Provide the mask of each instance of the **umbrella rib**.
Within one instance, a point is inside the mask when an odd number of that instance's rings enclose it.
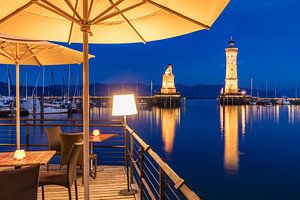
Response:
[[[146,2],[159,8],[165,11],[175,15],[184,19],[195,24],[205,28],[206,29],[210,29],[210,26],[207,25],[191,18],[184,15],[173,10],[162,5],[151,0],[145,0]]]
[[[69,45],[71,40],[73,28],[74,23],[75,22],[71,21],[71,25],[68,39],[68,40]],[[77,10],[79,0],[76,0],[75,6],[75,10]],[[73,16],[74,18],[74,13]]]
[[[10,53],[4,49],[1,50],[4,51],[7,55],[11,56],[15,61],[16,58],[14,54],[12,48],[11,50],[11,45],[8,45],[7,47],[10,51]]]
[[[136,29],[123,13],[120,13],[120,14],[122,17],[127,23],[131,28],[138,36],[143,42],[145,45],[146,41]],[[118,12],[120,12],[120,11],[117,6],[115,6],[115,10]],[[112,5],[113,5],[115,4],[111,1],[113,0],[109,0]]]
[[[36,56],[36,53],[33,57],[37,62],[39,65],[40,66],[42,66],[41,62],[39,60]],[[30,47],[27,43],[26,46],[27,46],[29,51],[30,51],[31,54],[34,54],[32,50],[32,48],[30,48]]]
[[[87,17],[88,15],[87,19],[91,18],[90,17],[91,12],[93,5],[93,1],[95,0],[91,0],[90,5],[88,10],[88,14]]]
[[[91,20],[91,24],[93,24],[97,23],[98,20],[107,13],[113,9],[118,5],[124,1],[125,0],[120,0],[118,1],[106,9],[98,15]]]
[[[19,8],[18,8],[14,11],[0,20],[0,24],[1,24],[9,19],[14,16],[18,14],[30,6],[35,2],[32,1],[28,2],[28,3],[24,5]]]
[[[29,56],[22,58],[23,59],[19,61],[23,62],[25,60],[26,60],[37,55],[37,54],[49,49],[54,48],[54,46],[50,47],[45,47],[45,48],[38,51],[29,55]]]
[[[124,13],[133,9],[142,5],[146,3],[144,0],[142,2],[135,4],[122,10],[119,11],[121,12],[114,12],[110,14],[104,16],[93,23],[91,24],[96,24],[108,19],[118,15],[122,13]]]
[[[22,59],[29,50],[31,47],[27,44],[26,43],[27,48],[24,52],[20,57],[20,61]]]
[[[43,4],[38,1],[34,2],[36,4],[54,13],[63,17],[80,25],[80,21],[74,17],[73,17],[61,9],[51,3],[46,0],[41,0],[44,4]],[[45,3],[47,5],[44,5]]]
[[[73,17],[76,17],[74,15],[76,15],[80,22],[81,20],[82,22],[82,17],[80,15],[77,11],[77,9],[78,8],[74,7],[73,6],[69,0],[65,0],[65,1],[71,10],[73,11]]]
[[[14,61],[16,60],[4,51],[2,50],[4,49],[0,49],[0,54],[12,61]]]
[[[0,45],[0,49],[5,47],[7,44],[7,42],[3,41],[4,42]]]

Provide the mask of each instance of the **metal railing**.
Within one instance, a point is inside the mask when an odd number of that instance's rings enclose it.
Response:
[[[129,144],[127,150],[129,155],[130,175],[130,183],[138,185],[140,191],[139,195],[141,200],[145,199],[149,199],[153,200],[158,199],[162,200],[171,199],[180,199],[199,200],[200,198],[196,193],[192,191],[182,178],[177,175],[167,163],[163,161],[161,157],[147,144],[142,140],[136,132],[127,125],[126,124],[126,129],[130,136],[128,140]]]
[[[101,164],[107,159],[117,159],[116,164],[129,165],[129,183],[137,186],[140,190],[139,194],[141,200],[145,199],[149,199],[153,200],[158,199],[163,200],[184,199],[199,200],[200,198],[185,182],[182,178],[177,175],[167,163],[163,161],[161,157],[147,144],[143,141],[135,131],[121,121],[117,120],[104,121],[102,120],[91,120],[90,127],[95,127],[110,128],[110,132],[116,129],[120,137],[114,138],[115,142],[114,144],[106,145],[92,145],[96,148],[109,149],[106,153],[105,159],[101,160]],[[26,118],[22,120],[21,127],[25,128],[25,143],[20,144],[28,150],[32,147],[44,148],[48,147],[47,143],[32,143],[31,140],[31,128],[42,127],[40,128],[55,126],[68,127],[72,127],[74,132],[78,132],[82,131],[82,120],[76,119],[30,119]],[[0,119],[0,127],[3,126],[9,127],[11,126],[15,127],[14,119]],[[0,146],[15,146],[15,143],[0,143]],[[2,135],[0,139],[3,140]]]
[[[25,118],[21,120],[21,146],[27,150],[34,149],[44,149],[48,148],[47,137],[45,133],[45,128],[50,127],[56,126],[60,126],[64,132],[82,132],[82,119],[41,119]],[[101,164],[118,165],[124,165],[125,161],[124,156],[125,143],[124,136],[124,126],[120,120],[89,120],[91,121],[90,125],[91,129],[96,128],[101,128],[101,132],[108,133],[118,133],[118,136],[113,138],[107,142],[103,143],[97,143],[92,146],[100,153],[100,160]],[[16,144],[15,141],[15,131],[14,127],[16,126],[15,119],[10,118],[6,119],[1,118],[0,121],[0,127],[7,127],[0,129],[0,147],[7,147],[0,149],[6,151],[11,151],[13,146],[14,148]]]

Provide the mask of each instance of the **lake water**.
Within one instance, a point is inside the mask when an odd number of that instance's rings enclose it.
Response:
[[[220,199],[240,200],[251,199],[275,199],[300,200],[300,106],[228,106],[220,107],[215,100],[187,100],[181,109],[162,109],[154,108],[149,111],[140,111],[138,117],[128,122],[140,135],[148,143],[165,158],[171,166],[202,198],[211,200]]]
[[[257,199],[261,200],[270,199],[275,200],[279,199],[300,200],[300,106],[228,106],[220,107],[215,100],[186,100],[179,109],[165,109],[155,108],[140,110],[138,115],[128,117],[128,124],[132,128],[185,180],[198,195],[204,199],[211,200],[221,199],[240,200]],[[91,119],[111,119],[111,109],[107,108],[92,109]],[[13,143],[14,137],[14,127],[9,128],[10,135],[3,137],[2,133],[7,131],[8,127],[0,127],[0,141],[7,140]],[[37,143],[47,143],[46,134],[39,134],[39,129],[32,133]],[[61,115],[60,118],[67,118],[67,115]],[[71,116],[79,118],[81,114]],[[21,133],[24,135],[24,128]],[[24,136],[21,141],[24,142]]]

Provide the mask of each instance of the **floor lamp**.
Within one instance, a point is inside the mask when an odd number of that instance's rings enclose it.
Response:
[[[126,128],[127,123],[126,118],[127,115],[132,115],[137,114],[137,110],[135,100],[135,98],[133,94],[128,94],[124,95],[114,95],[113,98],[112,115],[115,116],[123,116],[124,118],[124,125]],[[129,183],[129,176],[128,157],[128,139],[129,138],[125,137],[125,147],[126,165],[127,185],[127,189],[124,189],[120,191],[120,194],[126,195],[130,195],[138,193],[137,192],[137,190],[131,189]],[[127,134],[126,130],[125,129],[125,134]]]

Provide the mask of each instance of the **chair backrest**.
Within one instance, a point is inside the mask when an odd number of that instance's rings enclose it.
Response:
[[[23,167],[19,170],[12,169],[8,171],[0,171],[0,199],[3,200],[37,200],[38,180],[39,174],[39,170],[40,166],[37,164],[38,165],[34,165],[27,167]]]
[[[45,129],[47,134],[48,140],[48,146],[49,150],[54,150],[58,152],[61,152],[61,144],[60,135],[62,132],[61,128],[58,126],[53,126],[55,127],[50,127]]]
[[[83,134],[81,133],[74,133],[70,134],[62,133],[61,135],[60,133],[61,147],[61,165],[65,165],[67,164],[70,152],[73,145],[74,144],[80,142],[83,138]],[[81,152],[78,159],[77,164],[79,166],[83,166],[83,155],[82,150]]]
[[[76,168],[78,159],[80,154],[81,154],[83,146],[83,142],[79,142],[81,143],[75,143],[73,144],[70,152],[69,155],[67,163],[67,173],[69,185],[70,187],[73,183],[75,179],[76,181]]]

